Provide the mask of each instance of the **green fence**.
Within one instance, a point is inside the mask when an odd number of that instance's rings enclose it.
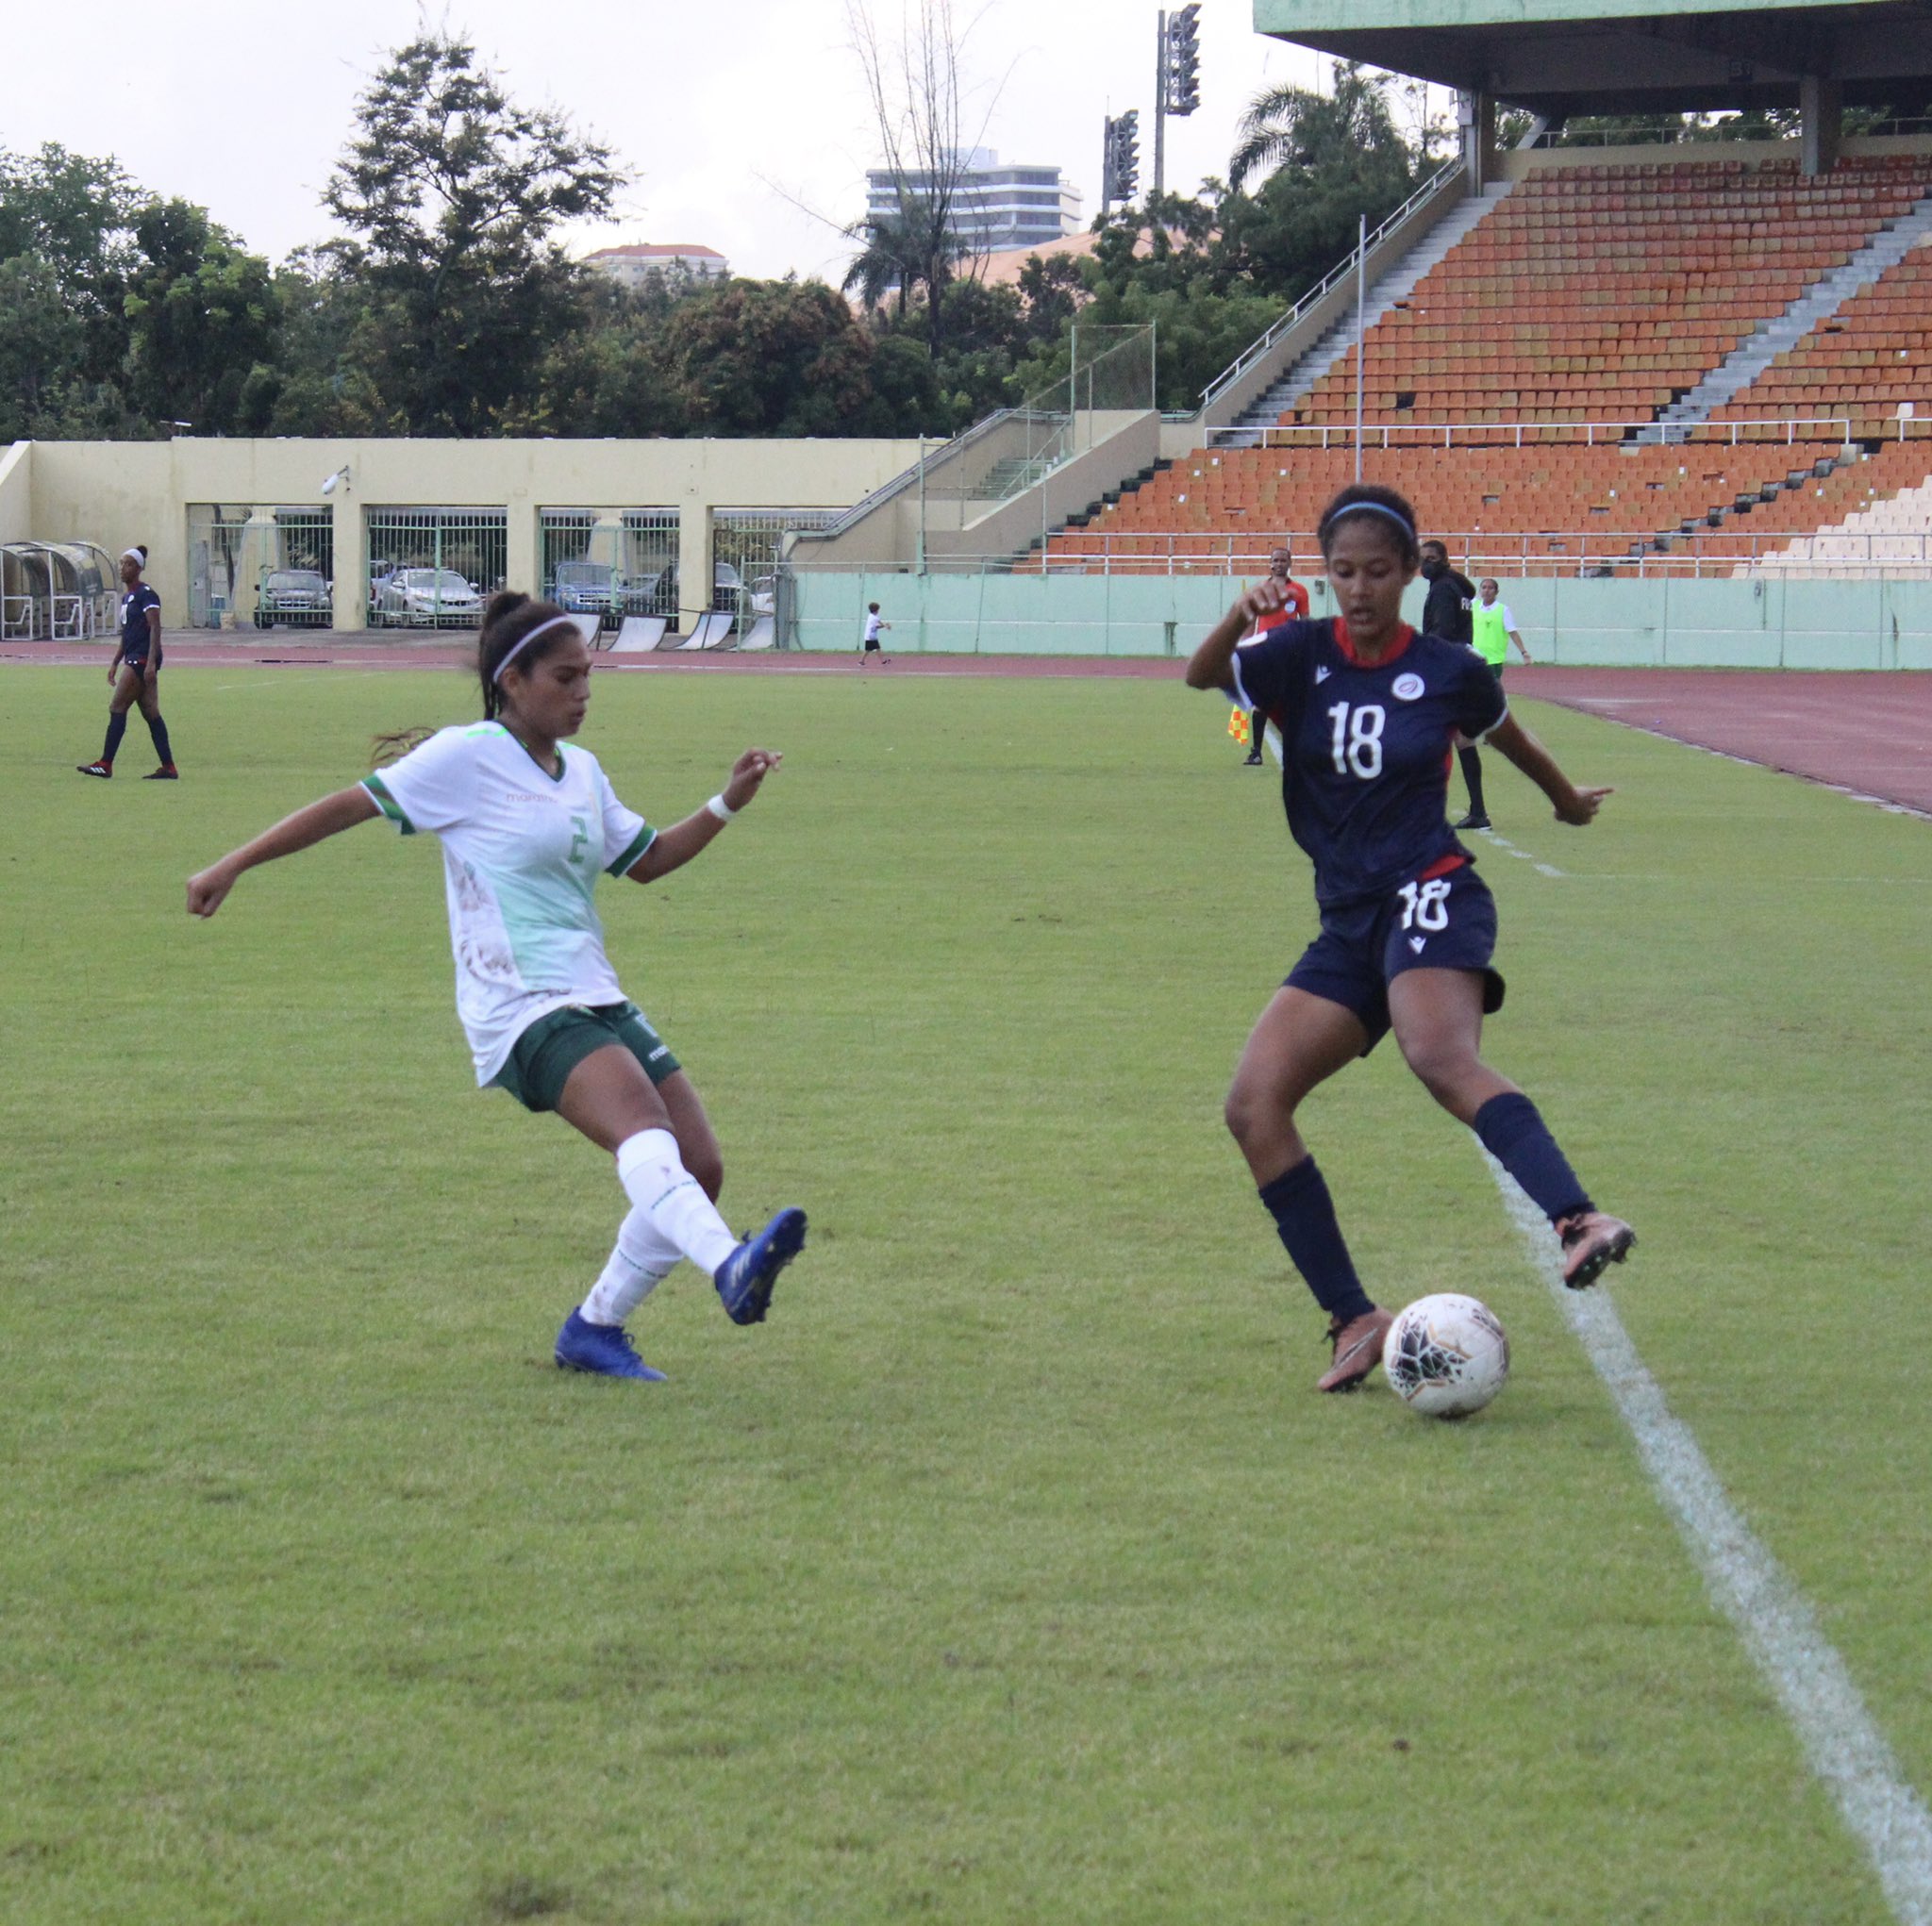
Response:
[[[1932,669],[1932,581],[1908,579],[1790,580],[1767,576],[1734,580],[1499,580],[1500,590],[1535,658],[1564,665],[1868,669]],[[1241,584],[1228,578],[933,574],[796,570],[788,582],[785,646],[813,650],[850,650],[858,647],[868,603],[879,602],[894,648],[907,652],[1144,656],[1185,656],[1225,609]],[[1312,614],[1333,613],[1324,581],[1310,583]],[[1424,585],[1415,584],[1407,613],[1420,617]]]

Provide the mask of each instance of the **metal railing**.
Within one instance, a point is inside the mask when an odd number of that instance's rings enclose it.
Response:
[[[1454,446],[1460,436],[1462,445],[1629,445],[1743,444],[1782,440],[1786,444],[1834,440],[1842,446],[1854,440],[1850,415],[1674,424],[1657,420],[1602,421],[1418,423],[1370,425],[1361,431],[1364,447]],[[1231,425],[1208,429],[1206,445],[1212,447],[1234,441],[1239,446],[1353,448],[1357,434],[1354,424],[1280,424],[1262,427]],[[1832,429],[1834,436],[1797,433],[1801,429]],[[1901,420],[1896,425],[1902,440],[1913,423]],[[1932,428],[1932,422],[1915,425]]]
[[[1424,181],[1352,252],[1258,337],[1202,391],[1200,407],[1206,408],[1265,357],[1276,342],[1343,279],[1357,272],[1357,263],[1390,233],[1465,170],[1459,156],[1448,160]]]
[[[1758,572],[1825,576],[1932,573],[1932,532],[1804,533],[1702,529],[1665,537],[1598,530],[1523,531],[1444,530],[1440,534],[1463,574],[1511,580],[1542,577],[1621,579],[1676,577],[1716,579]],[[1208,535],[1195,530],[1083,536],[1099,547],[1080,553],[1037,552],[1016,558],[1008,552],[929,556],[925,573],[943,575],[1258,578],[1267,573],[1273,548],[1285,541],[1305,565],[1295,573],[1320,580],[1319,540],[1314,530]],[[796,573],[852,573],[851,564],[802,562],[794,556],[787,566]],[[867,564],[868,575],[915,572],[914,561]]]

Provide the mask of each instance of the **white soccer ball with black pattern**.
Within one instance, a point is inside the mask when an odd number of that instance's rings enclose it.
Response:
[[[1383,1364],[1387,1379],[1405,1403],[1419,1414],[1444,1419],[1463,1418],[1483,1409],[1497,1396],[1507,1380],[1509,1362],[1508,1340],[1502,1325],[1485,1304],[1471,1296],[1441,1292],[1415,1301],[1399,1314],[1384,1338]]]

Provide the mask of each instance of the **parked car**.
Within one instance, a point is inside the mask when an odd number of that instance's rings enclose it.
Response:
[[[466,578],[453,571],[425,568],[399,569],[377,585],[373,618],[375,626],[478,626],[483,613],[484,600]]]
[[[601,626],[616,627],[625,616],[651,613],[659,578],[658,574],[625,578],[609,565],[584,559],[558,562],[553,572],[551,597],[567,613],[599,615]]]
[[[333,622],[332,586],[318,571],[292,569],[269,572],[261,578],[254,618],[257,628],[265,629],[277,625],[328,627]]]

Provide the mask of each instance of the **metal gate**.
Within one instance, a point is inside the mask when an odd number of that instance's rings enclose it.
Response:
[[[369,623],[372,627],[476,627],[489,598],[504,586],[507,570],[507,509],[498,507],[374,506],[365,509],[369,583]]]
[[[825,529],[846,512],[843,508],[753,507],[716,510],[713,516],[713,609],[733,612],[741,632],[756,621],[774,614],[777,562],[784,536],[790,532]]]
[[[259,520],[255,506],[236,504],[192,504],[188,505],[189,584],[188,626],[219,629],[232,610],[252,606],[258,582],[269,563],[273,526]]]
[[[328,508],[307,506],[274,507],[272,551],[259,572],[255,589],[253,618],[256,627],[265,629],[277,626],[325,628],[333,626],[333,514]]]
[[[540,510],[540,570],[542,594],[571,613],[596,614],[602,626],[615,627],[625,616],[675,615],[676,605],[675,563],[678,535],[678,511],[675,506],[638,508],[546,508]]]

